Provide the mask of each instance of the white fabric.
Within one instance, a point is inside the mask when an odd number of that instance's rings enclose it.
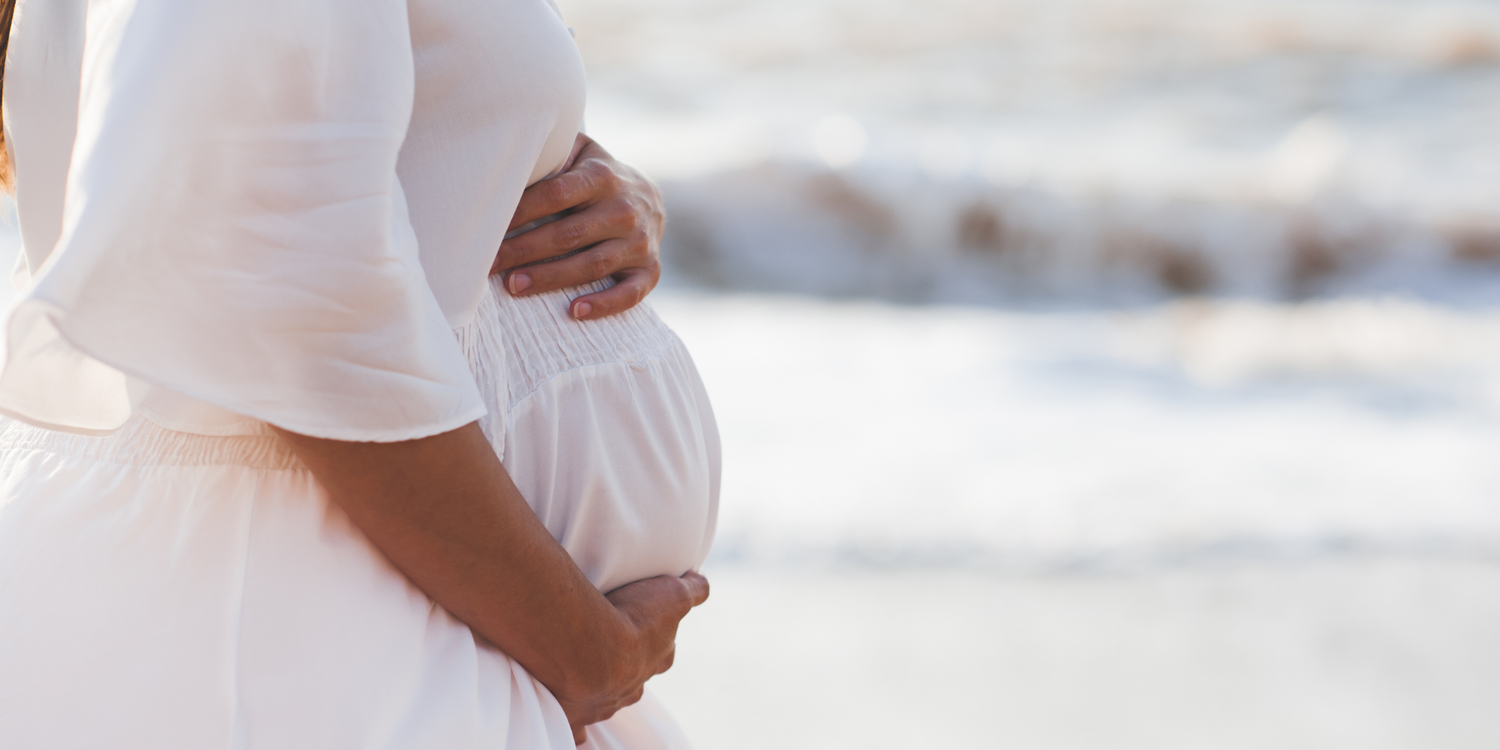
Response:
[[[6,80],[6,118],[17,167],[26,295],[9,322],[10,358],[0,382],[0,407],[26,421],[0,418],[0,748],[57,750],[568,749],[573,744],[557,702],[521,668],[408,584],[342,515],[264,423],[329,437],[387,441],[436,432],[477,418],[529,504],[599,589],[699,566],[713,537],[720,454],[711,408],[687,351],[646,305],[601,321],[578,323],[564,313],[574,290],[513,299],[485,272],[524,185],[563,163],[582,113],[582,78],[576,51],[548,0],[20,0]],[[594,750],[679,750],[687,745],[668,714],[650,698],[589,731]]]
[[[16,157],[26,290],[7,327],[9,347],[0,383],[0,412],[57,429],[96,434],[116,429],[137,410],[167,427],[207,434],[256,434],[260,420],[320,438],[391,441],[431,435],[475,420],[484,410],[448,330],[472,318],[489,267],[522,188],[563,163],[582,118],[582,65],[555,8],[543,0],[270,0],[25,0],[18,7],[7,73],[7,126]]]
[[[569,750],[574,744],[552,695],[505,655],[485,645],[398,574],[324,495],[276,436],[213,437],[168,431],[137,415],[115,435],[79,436],[0,419],[0,748],[50,750],[324,750],[328,748]],[[531,507],[601,591],[659,574],[680,574],[701,564],[714,534],[720,449],[711,409],[690,358],[678,339],[645,306],[593,324],[567,319],[565,292],[514,300],[495,281],[483,295],[476,319],[457,333],[475,380],[493,409],[480,423]],[[687,750],[689,745],[665,710],[651,698],[590,729],[591,750]]]

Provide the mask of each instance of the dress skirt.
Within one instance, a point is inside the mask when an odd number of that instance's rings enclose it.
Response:
[[[574,747],[565,716],[547,689],[510,658],[475,635],[397,572],[325,495],[313,477],[274,434],[210,437],[166,430],[137,415],[116,435],[91,437],[49,431],[10,420],[0,423],[0,746],[8,750],[130,750],[557,749]],[[679,340],[645,306],[604,321],[577,323],[563,313],[569,295],[558,293],[517,300],[493,287],[474,322],[457,331],[491,409],[482,425],[530,504],[601,591],[653,575],[680,574],[701,564],[712,538],[719,470],[717,431],[697,372]],[[642,702],[591,728],[588,747],[634,750],[687,748],[686,740],[650,692]]]

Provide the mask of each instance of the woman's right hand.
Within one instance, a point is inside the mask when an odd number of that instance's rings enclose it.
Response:
[[[639,700],[645,680],[671,667],[678,624],[688,611],[708,598],[708,583],[699,573],[645,579],[601,595],[527,504],[476,422],[450,432],[408,441],[381,443],[336,441],[276,429],[337,504],[383,555],[433,600],[516,661],[558,698],[580,743],[586,727]]]
[[[708,581],[696,573],[639,580],[601,595],[526,502],[476,422],[453,431],[400,443],[351,443],[276,430],[355,524],[422,591],[514,660],[557,697],[578,741],[583,742],[583,728],[638,700],[645,681],[671,666],[678,621],[708,596]]]
[[[640,700],[647,680],[668,670],[673,665],[676,633],[680,621],[693,608],[705,602],[709,595],[708,579],[696,572],[690,572],[680,577],[660,576],[631,583],[611,591],[606,597],[615,607],[632,635],[630,648],[622,649],[620,663],[613,669],[610,684],[591,686],[586,689],[553,691],[569,720],[577,744],[584,743],[586,726],[611,718],[615,712]]]

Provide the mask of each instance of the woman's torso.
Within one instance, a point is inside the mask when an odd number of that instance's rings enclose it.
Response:
[[[226,748],[343,747],[560,748],[573,746],[559,707],[517,664],[482,643],[402,578],[319,491],[313,478],[263,425],[173,393],[156,392],[117,434],[101,437],[62,433],[0,418],[0,673],[26,690],[0,692],[0,733],[19,747]],[[706,394],[685,348],[646,305],[601,321],[581,323],[565,315],[569,290],[513,299],[486,273],[523,188],[563,165],[582,117],[583,70],[568,33],[548,0],[408,0],[417,96],[398,171],[427,282],[456,336],[489,413],[480,422],[528,502],[596,585],[606,590],[638,578],[683,572],[700,564],[712,539],[719,478],[718,437]],[[44,261],[58,239],[74,132],[88,0],[21,0],[6,85],[8,127],[18,170],[18,203],[26,255],[19,268],[23,280]],[[591,748],[640,750],[684,747],[669,718],[647,700],[590,729]]]
[[[548,0],[408,0],[412,49],[392,49],[391,55],[412,54],[415,71],[415,93],[412,114],[396,171],[426,281],[450,326],[457,328],[471,321],[485,291],[488,271],[524,188],[563,167],[582,122],[586,86],[581,59],[555,5]],[[87,49],[88,0],[23,0],[19,2],[6,79],[6,125],[19,176],[16,199],[23,250],[14,273],[15,283],[23,287],[47,260],[62,235],[69,168],[78,127],[81,67]],[[264,425],[156,386],[142,399],[141,410],[151,420],[175,430],[214,435],[265,434]],[[142,132],[141,139],[163,136]]]
[[[412,54],[415,66],[415,103],[397,169],[428,283],[453,327],[468,323],[478,305],[489,267],[524,188],[561,168],[582,125],[585,82],[581,59],[555,6],[547,0],[408,0],[412,49],[391,49],[391,55]],[[20,264],[23,280],[42,265],[61,236],[67,175],[77,128],[81,65],[87,41],[88,0],[20,0],[6,77],[7,123],[21,179],[16,196],[24,251]],[[142,132],[140,138],[163,137]]]
[[[582,121],[585,82],[580,56],[551,0],[408,0],[416,99],[396,170],[428,285],[461,341],[489,411],[483,424],[522,492],[595,583],[607,589],[641,577],[682,571],[700,564],[712,535],[718,483],[718,444],[708,400],[685,349],[647,305],[603,321],[579,323],[563,312],[576,290],[513,299],[489,278],[489,269],[524,187],[562,168]],[[71,143],[77,124],[78,74],[86,46],[87,0],[21,0],[12,56],[34,63],[7,70],[7,119],[19,173],[17,202],[24,249],[17,273],[22,282],[44,262],[60,232]],[[269,434],[264,424],[158,387],[144,399],[141,414],[174,431],[222,436]]]
[[[451,325],[456,328],[470,321],[479,306],[490,267],[524,188],[559,170],[567,159],[583,121],[585,81],[582,63],[569,31],[551,0],[409,0],[416,80],[413,114],[397,167],[428,281]]]

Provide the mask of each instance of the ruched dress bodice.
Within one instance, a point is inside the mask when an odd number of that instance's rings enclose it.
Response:
[[[684,346],[647,305],[595,322],[570,319],[566,304],[584,288],[512,298],[487,271],[525,186],[563,167],[582,118],[584,80],[578,55],[554,5],[541,0],[20,0],[5,83],[7,133],[14,155],[24,252],[16,276],[23,293],[6,326],[8,358],[0,381],[0,506],[0,746],[57,750],[289,750],[339,748],[486,750],[571,750],[574,742],[558,702],[523,667],[475,635],[390,566],[266,425],[338,440],[391,441],[423,437],[477,421],[535,513],[601,591],[654,575],[679,575],[703,563],[713,536],[720,471],[718,435],[705,389]],[[590,729],[586,750],[684,750],[687,741],[651,696]]]

